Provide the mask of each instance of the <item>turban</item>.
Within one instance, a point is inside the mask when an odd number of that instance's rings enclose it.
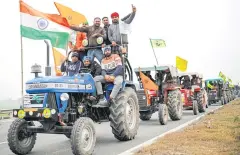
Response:
[[[111,18],[115,17],[119,17],[119,14],[116,12],[115,12],[111,14]]]

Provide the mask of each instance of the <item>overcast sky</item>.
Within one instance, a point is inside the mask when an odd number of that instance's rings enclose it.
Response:
[[[152,50],[150,45],[149,38],[162,39],[166,40],[167,48],[154,49],[160,64],[170,64],[175,65],[175,56],[177,55],[188,60],[188,71],[197,71],[203,73],[204,78],[212,78],[217,77],[219,71],[221,71],[231,78],[235,82],[240,82],[240,64],[239,66],[240,50],[240,24],[239,20],[240,14],[239,8],[240,4],[240,0],[150,0],[146,1],[132,0],[121,1],[105,0],[98,1],[94,0],[57,0],[55,1],[64,4],[85,15],[91,25],[94,17],[99,16],[99,17],[108,16],[113,12],[119,12],[121,18],[131,12],[131,3],[137,7],[137,13],[132,25],[132,32],[129,37],[130,43],[129,52],[131,63],[133,67],[146,66],[151,66],[156,64]],[[1,50],[0,54],[1,62],[1,78],[0,82],[1,86],[0,100],[5,99],[10,97],[15,98],[21,96],[21,87],[20,48],[20,32],[19,27],[20,23],[19,8],[19,4],[18,0],[5,1],[0,7],[1,17],[0,32],[1,30]],[[35,41],[23,38],[24,64],[24,81],[33,77],[30,73],[30,68],[32,64],[37,63],[43,65],[46,63],[46,47],[43,41]],[[53,0],[23,0],[28,4],[39,11],[47,13],[59,13],[54,5]],[[52,66],[54,61],[51,61]]]

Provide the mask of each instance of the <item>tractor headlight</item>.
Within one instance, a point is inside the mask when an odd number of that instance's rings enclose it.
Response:
[[[18,118],[22,119],[23,118],[25,117],[25,112],[23,110],[19,110],[18,113]]]
[[[61,101],[67,101],[69,99],[69,95],[66,93],[62,93],[60,97]]]

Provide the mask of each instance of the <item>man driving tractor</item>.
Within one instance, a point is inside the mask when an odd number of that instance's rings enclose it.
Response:
[[[102,71],[102,69],[100,65],[95,61],[92,61],[92,58],[88,56],[86,56],[83,58],[84,68],[88,68],[91,72],[91,75],[94,77],[100,75],[101,75]]]
[[[189,76],[187,75],[188,76],[184,76],[184,80],[182,84],[183,85],[183,89],[189,89],[191,86],[191,84]]]
[[[101,62],[102,68],[102,75],[98,76],[97,76],[94,78],[97,91],[97,95],[98,95],[100,100],[99,101],[97,105],[97,106],[101,107],[105,107],[108,106],[108,103],[106,99],[103,94],[102,83],[111,82],[115,83],[112,91],[110,95],[110,103],[113,102],[118,93],[121,88],[123,80],[123,74],[124,74],[122,62],[120,56],[116,54],[112,54],[111,48],[110,46],[106,46],[103,48],[104,54],[105,57],[104,57]]]

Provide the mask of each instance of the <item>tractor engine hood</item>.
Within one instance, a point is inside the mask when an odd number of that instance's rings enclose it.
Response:
[[[26,82],[26,93],[33,94],[41,93],[58,92],[66,92],[87,93],[91,93],[95,92],[95,85],[94,80],[91,74],[86,73],[82,73],[76,76],[69,76],[43,77],[38,77],[33,79]]]

